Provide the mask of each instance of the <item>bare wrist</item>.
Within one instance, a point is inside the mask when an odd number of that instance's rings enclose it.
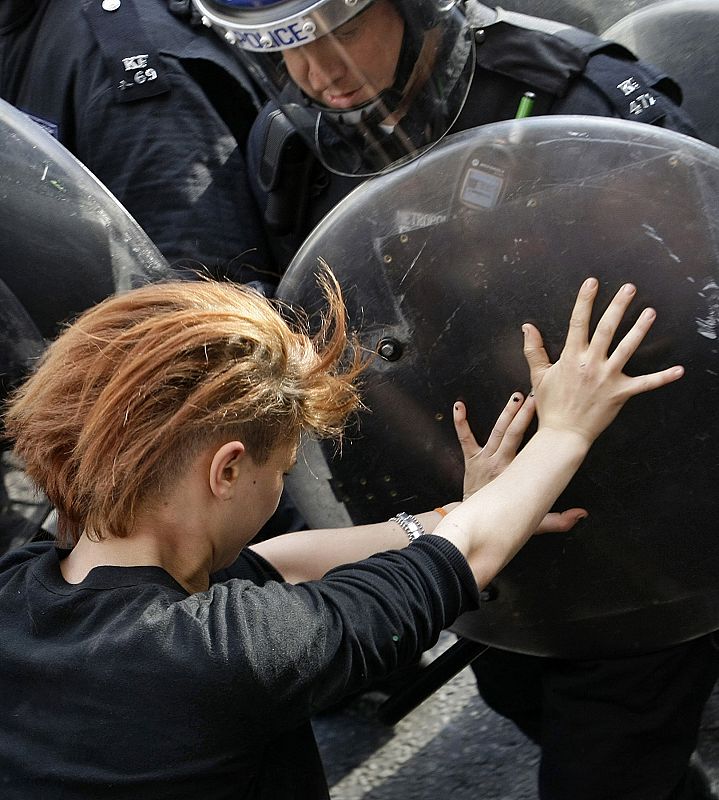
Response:
[[[560,448],[563,454],[567,454],[576,453],[577,459],[583,460],[591,448],[593,441],[590,437],[576,430],[554,427],[550,424],[542,425],[541,423],[534,437],[543,442],[551,442],[553,447]]]

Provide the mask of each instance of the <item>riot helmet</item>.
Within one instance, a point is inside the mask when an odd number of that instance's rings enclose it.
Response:
[[[472,30],[457,0],[193,0],[207,25],[216,28],[235,49],[253,76],[327,168],[341,175],[366,176],[380,173],[415,158],[443,138],[462,110],[473,75],[475,59]]]

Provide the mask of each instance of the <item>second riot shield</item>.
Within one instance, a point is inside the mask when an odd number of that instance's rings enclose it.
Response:
[[[683,96],[683,107],[693,120],[701,138],[715,146],[719,145],[719,119],[714,102],[719,85],[719,0],[664,0],[630,14],[618,21],[603,34],[605,38],[615,40],[629,48],[637,55],[664,70],[681,85]]]
[[[168,275],[169,267],[146,235],[109,191],[73,156],[34,121],[0,99],[0,244],[2,248],[0,278],[17,298],[43,336],[53,336],[61,324],[110,294]]]
[[[129,214],[101,183],[52,137],[27,116],[0,99],[0,351],[0,402],[32,370],[48,339],[55,336],[64,324],[110,294],[169,276],[170,271],[163,257]],[[18,462],[5,446],[0,446],[0,553],[29,539],[44,521],[50,509],[46,499],[33,489]]]
[[[307,445],[291,490],[312,526],[379,521],[402,511],[422,511],[461,496],[463,463],[452,425],[452,404],[459,397],[466,402],[477,439],[484,439],[511,392],[529,389],[519,330],[525,320],[537,323],[553,358],[560,352],[576,290],[588,274],[600,278],[604,303],[625,280],[639,286],[633,313],[648,305],[659,311],[655,328],[629,364],[631,374],[650,372],[679,362],[687,368],[683,381],[632,401],[602,437],[556,507],[588,507],[591,516],[573,533],[536,536],[495,580],[480,611],[461,618],[454,629],[463,636],[515,651],[561,657],[596,657],[645,651],[683,641],[719,628],[719,548],[712,522],[717,509],[715,478],[718,464],[719,340],[719,151],[694,139],[636,123],[587,117],[549,117],[500,123],[459,134],[413,164],[361,185],[324,219],[299,252],[280,286],[281,297],[312,312],[320,302],[315,276],[318,257],[326,260],[340,279],[352,324],[366,348],[377,353],[364,379],[364,398],[370,409],[349,431],[340,455],[332,446]]]

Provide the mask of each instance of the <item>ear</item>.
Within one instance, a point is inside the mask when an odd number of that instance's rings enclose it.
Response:
[[[221,500],[228,500],[233,496],[245,460],[248,456],[244,444],[239,441],[225,442],[214,454],[210,463],[209,478],[209,486],[213,495]]]

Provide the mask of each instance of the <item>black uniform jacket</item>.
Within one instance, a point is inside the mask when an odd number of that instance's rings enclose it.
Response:
[[[265,243],[260,219],[248,185],[243,145],[257,110],[250,82],[229,48],[213,33],[202,26],[191,25],[188,4],[178,0],[60,0],[4,0],[0,5],[0,96],[33,117],[93,172],[131,213],[174,266],[207,267],[212,272],[238,281],[256,276],[247,266],[266,266]]]

